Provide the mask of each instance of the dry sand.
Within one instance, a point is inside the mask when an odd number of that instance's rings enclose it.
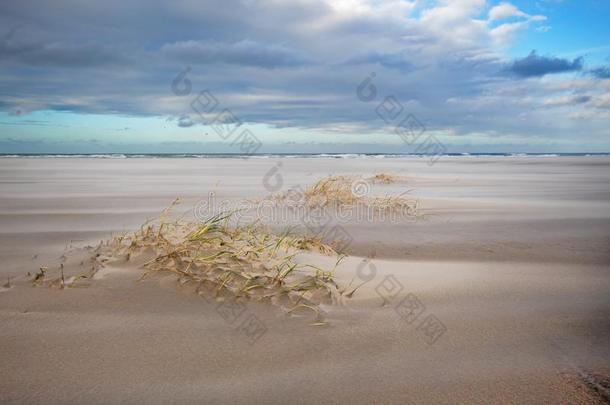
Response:
[[[0,291],[0,403],[413,403],[603,403],[608,400],[610,364],[610,157],[458,157],[443,159],[430,168],[423,159],[186,159],[0,159],[0,279],[12,278],[12,288]],[[329,326],[311,327],[305,319],[285,316],[275,308],[251,302],[236,320],[223,317],[216,304],[179,288],[170,276],[138,281],[141,271],[132,267],[111,267],[100,272],[89,287],[60,289],[32,286],[25,274],[46,265],[55,270],[67,245],[95,244],[113,232],[133,230],[181,195],[184,210],[214,191],[216,198],[234,201],[268,195],[277,178],[268,172],[279,163],[283,191],[291,186],[308,185],[329,174],[370,175],[381,172],[401,175],[406,180],[386,186],[375,185],[372,192],[395,193],[411,190],[409,195],[418,199],[424,219],[394,223],[351,221],[342,225],[353,240],[336,276],[341,284],[355,278],[371,279],[342,307],[329,308]],[[255,316],[267,330],[257,341],[239,325],[249,316]],[[420,311],[406,312],[404,304],[417,300]],[[79,262],[78,251],[70,251],[68,267]],[[310,255],[305,259],[323,263],[331,259]],[[428,329],[434,319],[440,321],[443,329]],[[400,286],[395,297],[383,287]]]

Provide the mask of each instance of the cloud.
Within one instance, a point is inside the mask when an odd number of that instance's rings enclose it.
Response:
[[[0,47],[0,57],[28,64],[40,66],[43,65],[66,67],[101,66],[115,64],[123,64],[127,59],[110,47],[106,47],[95,45],[73,45],[57,43],[49,44],[33,44],[29,46],[16,48]]]
[[[594,107],[601,109],[610,109],[610,93],[606,93],[599,96],[592,102]]]
[[[507,60],[506,51],[525,32],[535,29],[537,23],[544,20],[523,3],[522,10],[506,2],[491,8],[486,0],[379,1],[375,0],[299,0],[288,2],[273,0],[182,0],[178,2],[148,0],[89,2],[57,0],[51,2],[0,2],[0,31],[0,76],[3,88],[0,97],[0,112],[19,111],[25,116],[40,110],[51,110],[139,117],[175,117],[171,123],[164,122],[169,135],[186,136],[191,130],[175,131],[176,127],[188,128],[195,119],[190,103],[201,90],[208,89],[220,103],[215,113],[227,107],[246,124],[263,125],[317,134],[344,132],[360,136],[373,133],[393,133],[395,122],[386,123],[376,112],[378,106],[389,94],[395,96],[402,106],[402,114],[412,113],[430,130],[452,132],[456,137],[471,133],[508,133],[526,136],[571,136],[570,118],[552,108],[540,108],[545,101],[565,97],[578,89],[558,87],[569,79],[555,75],[552,88],[545,74],[582,70],[582,59],[570,60],[533,54],[515,61]],[[604,81],[594,80],[593,73],[579,77],[591,101],[573,104],[580,109],[592,110]],[[356,97],[357,86],[373,72],[377,73],[372,82],[377,97],[366,103]],[[172,81],[187,68],[192,92],[180,96],[172,91]],[[593,120],[580,127],[584,133],[599,134],[604,129]],[[514,80],[513,75],[534,80]]]
[[[73,44],[61,42],[29,42],[14,40],[14,32],[12,32],[0,42],[0,59],[21,63],[39,66],[78,67],[111,65],[116,64],[125,64],[129,59],[117,49],[110,45],[90,44]]]
[[[574,71],[580,71],[583,67],[583,57],[578,57],[571,61],[570,60],[549,56],[539,56],[534,49],[530,54],[524,58],[515,60],[508,68],[509,71],[521,77],[530,77],[543,76],[549,74],[564,73]]]
[[[297,66],[309,63],[308,58],[302,53],[288,48],[282,45],[270,44],[268,45],[249,40],[244,40],[233,43],[226,43],[190,40],[164,45],[161,50],[167,58],[187,63],[198,63],[202,64],[221,63],[269,68]]]
[[[564,96],[551,98],[545,100],[543,104],[550,107],[567,106],[571,106],[585,103],[589,102],[592,98],[588,95],[572,95],[568,96]]]
[[[491,34],[495,42],[500,45],[507,45],[513,41],[517,33],[527,28],[532,23],[546,21],[546,16],[540,15],[530,15],[520,10],[515,6],[509,3],[502,3],[490,9],[488,16],[488,23],[492,25],[501,20],[510,20],[496,26],[491,30]]]
[[[597,78],[606,79],[610,78],[610,67],[600,67],[589,70],[589,73]]]
[[[395,69],[402,72],[408,72],[414,70],[415,68],[414,64],[408,60],[407,54],[399,53],[384,53],[372,52],[368,54],[357,56],[345,63],[350,64],[376,64],[391,69]]]
[[[509,3],[502,3],[492,8],[491,8],[488,14],[488,19],[491,21],[509,18],[510,17],[528,17],[528,14],[523,12],[513,5]]]
[[[195,124],[189,117],[185,116],[181,116],[178,120],[178,127],[185,128],[191,127],[195,125]]]
[[[494,40],[497,44],[504,45],[513,41],[517,33],[523,30],[528,26],[529,22],[527,21],[521,21],[519,22],[507,23],[499,25],[491,30],[491,35]]]

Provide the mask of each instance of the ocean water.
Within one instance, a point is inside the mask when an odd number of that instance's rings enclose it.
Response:
[[[312,153],[294,154],[272,153],[250,154],[198,154],[188,153],[182,154],[178,153],[158,154],[119,154],[115,153],[109,154],[4,154],[0,153],[0,158],[83,158],[116,159],[159,158],[252,158],[260,159],[275,158],[326,158],[349,159],[369,157],[384,159],[411,157],[419,157],[423,158],[431,156],[427,154],[404,153],[400,154],[376,153],[362,153],[358,154],[350,153]],[[465,157],[549,157],[572,156],[610,156],[610,153],[446,153],[438,156]]]

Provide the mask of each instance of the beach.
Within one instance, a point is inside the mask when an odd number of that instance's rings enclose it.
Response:
[[[433,164],[425,157],[283,158],[0,158],[0,281],[7,284],[0,293],[0,403],[361,403],[608,403],[610,368],[610,156],[443,156]],[[345,258],[335,270],[339,285],[364,281],[355,294],[340,305],[326,307],[328,323],[314,327],[302,317],[288,315],[265,303],[249,302],[239,315],[230,316],[220,310],[217,303],[179,286],[172,275],[141,280],[142,269],[128,264],[101,269],[86,286],[60,289],[32,285],[31,279],[41,266],[57,272],[63,254],[68,268],[84,260],[82,249],[122,232],[135,230],[180,197],[176,211],[192,218],[194,209],[213,195],[217,201],[237,203],[311,184],[329,175],[358,176],[366,180],[379,173],[389,173],[401,179],[391,184],[367,184],[369,193],[404,194],[417,201],[418,217],[386,221],[341,218],[340,229],[346,237]],[[330,258],[309,252],[304,259],[330,266]],[[242,325],[243,319],[255,319],[260,327],[257,334]],[[406,304],[416,304],[417,311],[406,311]],[[275,228],[285,225],[274,218]]]

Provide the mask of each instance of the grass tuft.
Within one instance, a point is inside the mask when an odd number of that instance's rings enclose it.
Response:
[[[180,283],[195,285],[197,292],[222,299],[252,300],[266,302],[282,307],[287,313],[300,312],[304,309],[315,313],[317,322],[322,322],[323,314],[319,304],[331,304],[340,302],[340,291],[333,278],[333,271],[328,271],[309,265],[298,263],[294,258],[303,251],[312,251],[330,255],[338,255],[332,247],[323,243],[319,239],[293,235],[288,231],[277,236],[260,224],[232,225],[231,220],[234,212],[226,212],[215,215],[200,223],[169,219],[169,210],[165,210],[158,220],[149,222],[133,233],[116,236],[110,240],[102,242],[94,252],[96,261],[100,263],[100,258],[111,258],[115,261],[129,261],[145,256],[143,277],[156,273],[172,273],[176,275]]]
[[[394,183],[398,181],[398,177],[394,175],[386,173],[378,173],[371,177],[371,179],[370,179],[373,183],[390,184]]]
[[[409,191],[396,196],[374,196],[369,193],[360,194],[354,192],[354,185],[358,182],[389,184],[399,181],[399,177],[385,173],[380,173],[368,178],[363,178],[355,176],[337,175],[324,178],[306,188],[301,194],[293,190],[273,196],[275,200],[281,202],[299,202],[310,208],[324,207],[339,208],[354,206],[359,206],[363,208],[372,208],[378,212],[384,211],[388,213],[392,211],[399,212],[411,217],[417,217],[418,202],[416,199],[405,197]]]
[[[136,231],[115,236],[94,247],[88,245],[90,270],[65,279],[64,270],[65,254],[60,265],[61,276],[54,282],[59,288],[76,287],[90,282],[97,271],[109,263],[129,263],[133,265],[140,263],[144,271],[142,278],[155,273],[168,273],[177,275],[178,283],[194,285],[197,293],[220,299],[251,300],[265,302],[281,307],[288,313],[315,313],[315,321],[310,325],[325,326],[321,304],[340,304],[343,298],[351,298],[358,288],[339,288],[334,278],[334,273],[343,256],[319,237],[294,234],[289,229],[278,235],[259,222],[243,225],[233,219],[237,211],[222,212],[197,223],[172,218],[171,209],[181,201],[177,199],[155,220],[147,221]],[[353,192],[354,181],[388,184],[398,180],[395,176],[381,173],[369,178],[342,176],[332,176],[322,179],[304,190],[300,197],[308,207],[325,206],[338,206],[361,204],[386,209],[417,209],[417,202],[402,196],[376,197]],[[309,251],[337,257],[337,262],[331,271],[297,261],[298,254]],[[42,266],[31,282],[35,285],[47,285],[47,268]],[[287,194],[275,196],[281,200],[292,198]],[[86,262],[81,260],[80,267],[84,267]]]

